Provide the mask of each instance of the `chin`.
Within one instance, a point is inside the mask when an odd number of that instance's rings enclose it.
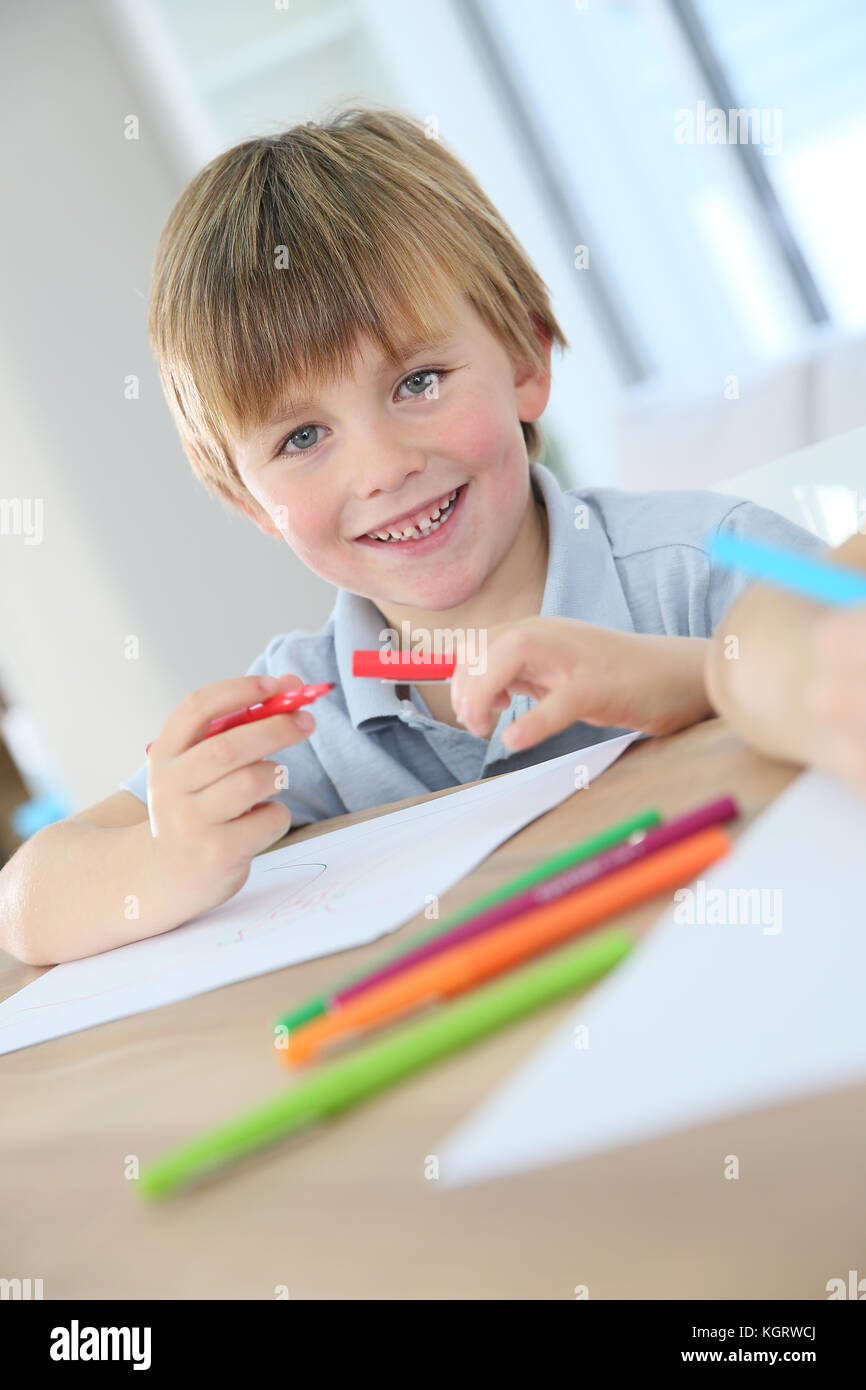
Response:
[[[407,595],[393,601],[405,606],[424,610],[433,613],[451,611],[470,601],[478,591],[480,584],[473,584],[447,589],[438,589],[431,594]]]

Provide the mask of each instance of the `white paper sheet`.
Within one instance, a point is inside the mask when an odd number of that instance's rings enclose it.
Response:
[[[247,884],[226,904],[161,935],[56,967],[0,1004],[0,1054],[191,996],[282,967],[370,942],[398,927],[444,893],[514,833],[575,792],[575,768],[580,765],[588,782],[605,770],[640,735],[628,734],[482,783],[444,797],[256,857]]]
[[[589,1154],[866,1077],[866,808],[854,795],[830,779],[811,772],[802,776],[775,802],[727,856],[693,886],[695,898],[677,900],[625,961],[588,993],[569,1018],[465,1123],[437,1148],[442,1185],[456,1186]],[[691,909],[697,921],[682,920]]]

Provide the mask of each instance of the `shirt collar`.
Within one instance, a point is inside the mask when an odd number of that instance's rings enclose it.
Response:
[[[628,632],[634,631],[633,622],[617,571],[608,536],[599,513],[585,495],[577,491],[564,491],[554,473],[542,464],[531,465],[531,479],[535,493],[544,502],[548,520],[548,569],[542,601],[541,617],[567,617],[597,623],[599,612],[605,612],[605,626]]]
[[[350,719],[357,730],[367,720],[399,717],[406,709],[406,702],[398,698],[396,686],[376,679],[355,677],[352,673],[352,654],[355,649],[376,650],[382,645],[381,633],[389,627],[387,620],[372,600],[339,589],[333,613],[335,653],[340,685]]]

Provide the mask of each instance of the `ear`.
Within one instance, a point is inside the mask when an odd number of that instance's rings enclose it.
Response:
[[[546,407],[550,395],[551,383],[550,359],[551,355],[551,339],[538,315],[533,313],[531,317],[541,347],[544,364],[540,371],[526,364],[518,364],[515,369],[515,391],[518,408],[518,416],[521,421],[530,422],[539,418]]]

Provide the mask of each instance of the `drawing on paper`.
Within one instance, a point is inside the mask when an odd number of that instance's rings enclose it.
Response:
[[[225,937],[217,940],[213,945],[220,946],[240,944],[270,927],[281,924],[278,920],[314,906],[323,906],[322,901],[317,902],[316,898],[327,900],[329,896],[328,890],[307,896],[307,890],[327,873],[327,866],[324,862],[311,864],[277,865],[263,871],[260,880],[261,886],[266,890],[268,875],[280,874],[282,897],[268,911],[262,914],[251,923],[238,928]]]

